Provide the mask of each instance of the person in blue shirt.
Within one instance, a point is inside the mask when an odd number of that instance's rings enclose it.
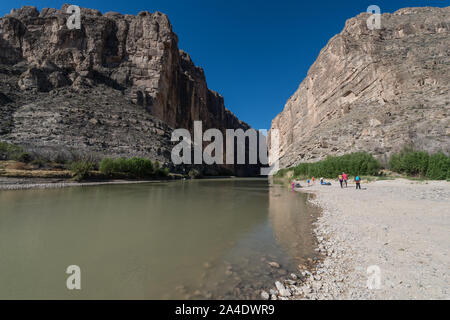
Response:
[[[361,178],[357,175],[354,180],[356,184],[356,189],[359,190],[357,189],[361,190]]]

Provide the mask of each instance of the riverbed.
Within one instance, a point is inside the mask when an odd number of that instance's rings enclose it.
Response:
[[[297,271],[297,266],[315,257],[312,225],[318,213],[316,208],[308,203],[308,194],[296,193],[283,186],[272,185],[265,179],[215,179],[139,184],[91,186],[59,189],[0,191],[0,299],[260,299],[262,290],[272,288],[275,281]],[[68,290],[66,268],[72,265],[80,266],[81,273],[81,290]]]

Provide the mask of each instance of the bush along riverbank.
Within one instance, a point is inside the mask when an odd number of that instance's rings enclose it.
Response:
[[[426,152],[414,150],[415,149],[404,149],[403,151],[392,156],[389,161],[389,166],[392,171],[410,176],[426,178],[432,180],[450,180],[450,158],[441,152],[436,153],[431,155]]]
[[[407,148],[399,153],[391,156],[387,166],[384,166],[370,154],[366,153],[354,153],[341,156],[331,156],[321,161],[313,163],[302,163],[292,168],[281,169],[275,176],[275,178],[283,178],[287,177],[297,179],[301,179],[314,177],[319,178],[327,178],[334,179],[344,172],[352,176],[376,177],[379,179],[384,179],[389,178],[389,170],[391,178],[395,176],[420,179],[441,180],[450,180],[450,157],[441,152],[430,154],[426,152]]]
[[[117,177],[140,178],[163,178],[169,176],[169,168],[161,168],[160,162],[152,162],[151,160],[142,158],[136,158],[126,159],[124,158],[114,159],[107,158],[102,160],[99,166],[99,169],[101,173],[109,177]]]

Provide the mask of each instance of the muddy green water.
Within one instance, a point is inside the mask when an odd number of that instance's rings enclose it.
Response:
[[[295,270],[297,265],[314,256],[311,224],[317,211],[307,204],[307,195],[292,192],[285,187],[273,185],[263,179],[225,179],[130,185],[115,185],[46,190],[0,191],[0,299],[243,299],[259,298],[260,289],[273,287],[273,283]],[[69,291],[66,287],[66,267],[77,264],[81,269],[81,291]],[[273,260],[282,267],[276,270],[267,264]]]

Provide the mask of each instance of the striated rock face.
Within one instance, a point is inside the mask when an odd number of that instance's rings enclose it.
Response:
[[[110,12],[102,15],[99,11],[81,8],[81,30],[69,30],[65,23],[69,16],[66,4],[61,10],[43,9],[40,13],[35,7],[25,7],[14,11],[0,19],[0,139],[14,143],[52,150],[75,149],[84,152],[96,152],[110,156],[146,156],[165,162],[170,158],[170,133],[175,128],[192,129],[194,120],[203,120],[203,128],[233,129],[249,127],[225,108],[223,97],[208,89],[203,69],[195,66],[188,54],[178,49],[177,38],[166,15],[159,13],[142,12],[135,16]]]
[[[272,129],[280,129],[281,167],[293,166],[300,162],[321,160],[328,155],[338,155],[359,151],[368,151],[385,161],[390,154],[408,146],[433,151],[442,150],[450,154],[450,8],[426,8],[403,8],[393,14],[382,14],[381,29],[371,31],[367,27],[368,14],[362,14],[347,21],[344,30],[329,41],[311,68],[295,94],[288,101],[283,111],[272,122]]]

